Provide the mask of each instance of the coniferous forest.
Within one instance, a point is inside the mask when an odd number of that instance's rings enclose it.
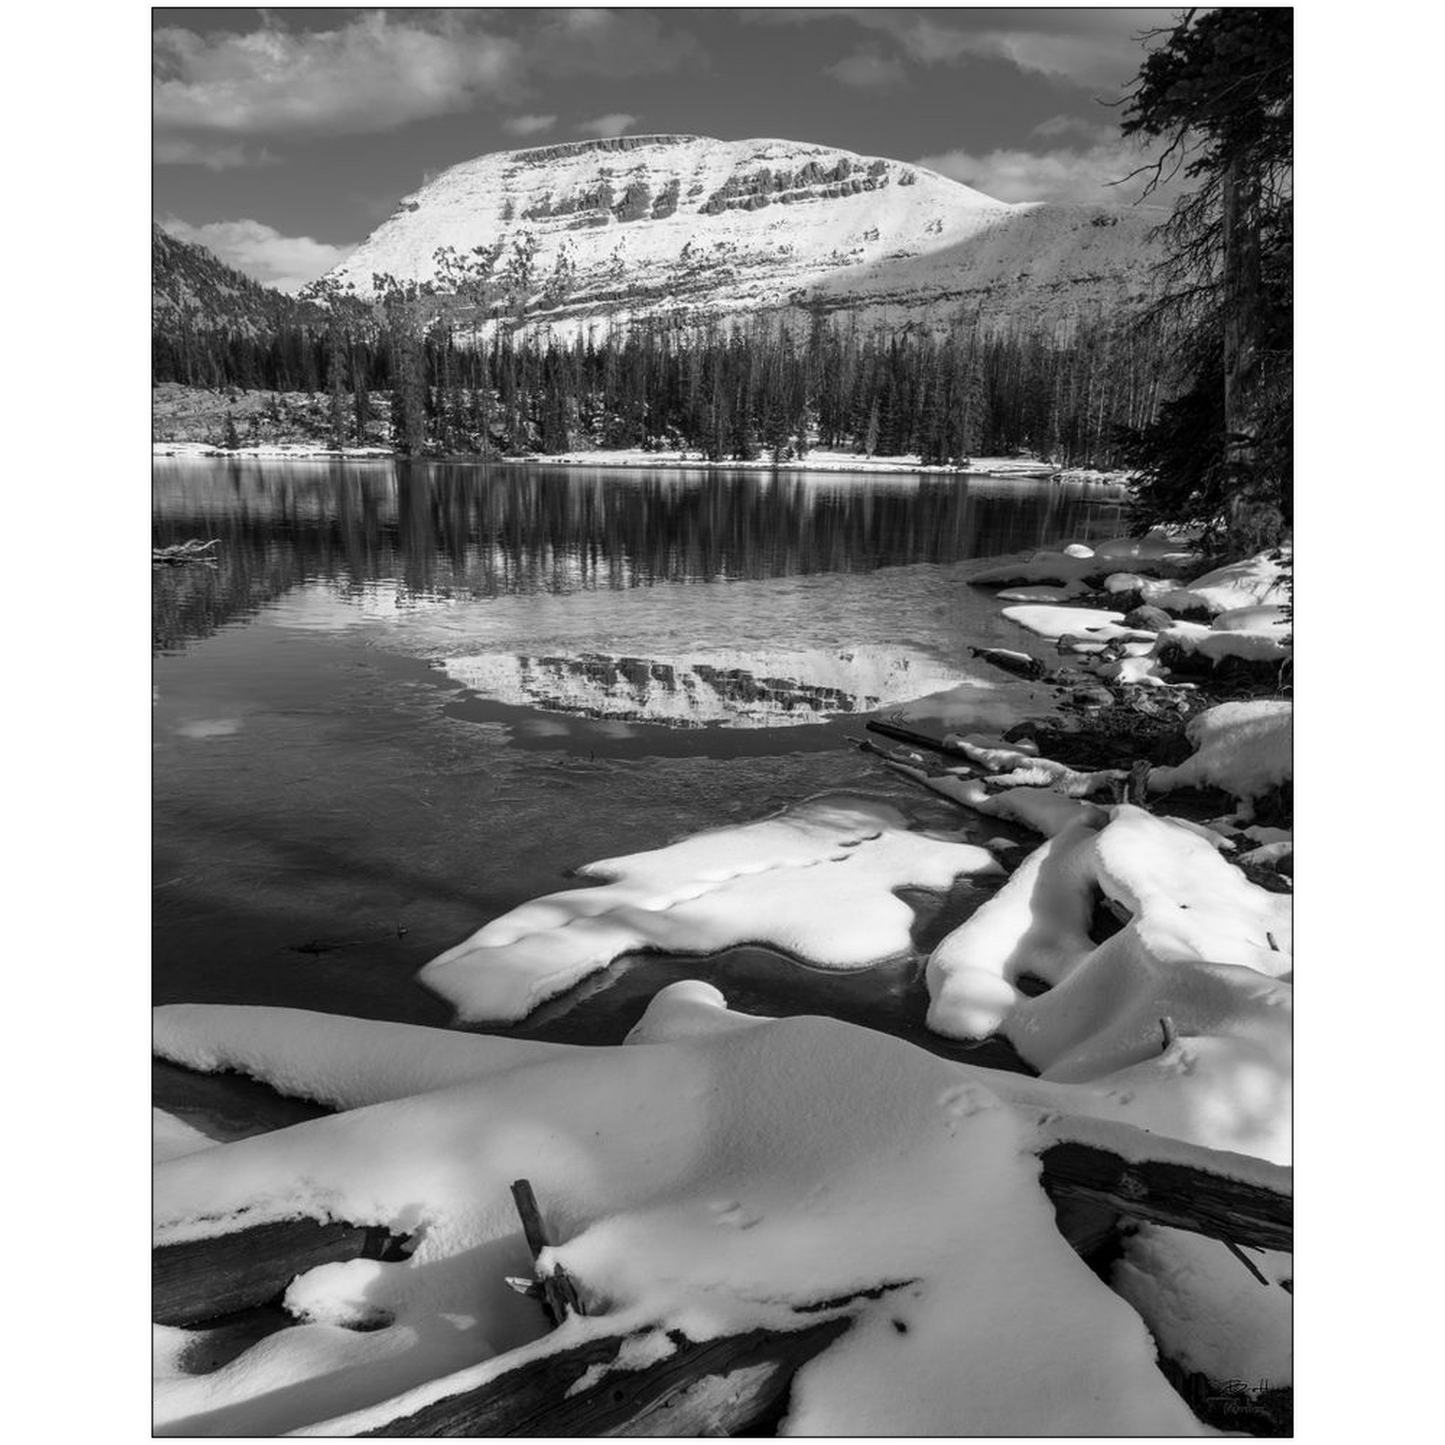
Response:
[[[1117,465],[1127,435],[1150,423],[1169,396],[1163,326],[1155,321],[1113,318],[1077,321],[1064,334],[962,325],[948,335],[884,334],[823,322],[795,330],[773,321],[719,330],[649,325],[568,342],[496,325],[484,339],[443,319],[426,323],[416,297],[371,309],[346,296],[315,323],[281,324],[264,332],[199,330],[179,323],[153,334],[153,379],[194,387],[319,394],[328,398],[326,434],[332,445],[354,445],[387,434],[399,452],[415,455],[491,455],[601,448],[690,449],[714,460],[799,457],[812,446],[882,456],[917,453],[925,464],[947,464],[978,455],[1035,454],[1065,467]]]

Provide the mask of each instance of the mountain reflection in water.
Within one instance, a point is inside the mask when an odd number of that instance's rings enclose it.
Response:
[[[587,653],[576,656],[487,655],[445,658],[441,665],[448,676],[479,695],[501,702],[584,717],[694,727],[723,722],[735,727],[777,727],[817,722],[832,716],[871,712],[946,688],[964,680],[962,673],[940,662],[897,647],[862,646],[844,650],[806,649],[760,652],[714,651],[662,659]]]

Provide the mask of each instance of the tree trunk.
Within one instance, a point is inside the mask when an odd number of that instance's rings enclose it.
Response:
[[[1236,158],[1231,160],[1223,175],[1224,404],[1227,472],[1243,499],[1248,500],[1254,477],[1257,440],[1254,411],[1258,377],[1260,269],[1260,239],[1259,234],[1260,180]]]
[[[1195,1151],[1203,1165],[1160,1159],[1130,1159],[1095,1144],[1064,1140],[1041,1151],[1042,1185],[1053,1199],[1074,1195],[1105,1203],[1122,1215],[1260,1249],[1292,1251],[1292,1194],[1286,1187],[1274,1188],[1230,1177],[1226,1171],[1207,1168],[1215,1151]],[[1280,1182],[1283,1187],[1289,1171],[1280,1169]]]
[[[229,1233],[158,1247],[152,1253],[153,1319],[159,1323],[178,1326],[194,1325],[276,1300],[296,1276],[321,1264],[366,1258],[395,1261],[405,1259],[404,1240],[380,1226],[360,1226],[344,1222],[297,1218],[272,1222]]]
[[[367,1436],[402,1437],[639,1437],[662,1436],[691,1437],[766,1432],[782,1411],[794,1372],[847,1330],[851,1320],[836,1317],[792,1331],[757,1330],[695,1344],[675,1330],[667,1336],[674,1349],[665,1358],[639,1368],[617,1367],[618,1354],[626,1342],[653,1334],[609,1336],[525,1362],[475,1388],[458,1391],[364,1431]]]

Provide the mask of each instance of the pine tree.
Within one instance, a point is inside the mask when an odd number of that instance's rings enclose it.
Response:
[[[1166,231],[1171,288],[1164,311],[1183,330],[1179,349],[1191,376],[1189,388],[1133,439],[1132,458],[1142,470],[1146,519],[1192,520],[1226,532],[1236,543],[1255,545],[1277,539],[1290,518],[1292,459],[1292,10],[1238,8],[1186,13],[1142,65],[1125,110],[1122,132],[1168,142],[1149,184],[1180,170],[1194,185],[1176,205]]]

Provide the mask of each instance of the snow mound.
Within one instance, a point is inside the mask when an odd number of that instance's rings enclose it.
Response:
[[[424,967],[420,980],[454,1004],[463,1019],[512,1021],[624,954],[641,949],[701,955],[744,943],[763,943],[818,966],[855,970],[907,951],[914,911],[895,894],[900,887],[944,891],[961,875],[999,873],[997,861],[984,849],[909,832],[902,812],[876,799],[842,795],[813,799],[760,822],[708,831],[654,851],[587,864],[577,871],[604,886],[564,891],[523,905],[486,926]]]
[[[1291,900],[1251,884],[1198,832],[1128,805],[1081,812],[1024,861],[999,893],[938,944],[928,962],[929,1027],[950,1037],[979,1038],[1001,1031],[1046,1080],[1085,1084],[1109,1092],[1137,1124],[1203,1144],[1273,1158],[1288,1157],[1291,988],[1277,981],[1291,969]],[[1017,986],[1025,973],[1052,985],[1046,993],[1027,999]],[[1114,932],[1101,939],[1100,912],[1112,916]]]
[[[1197,578],[1186,587],[1175,589],[1148,600],[1170,612],[1206,611],[1210,616],[1245,607],[1286,604],[1290,601],[1290,590],[1287,583],[1291,558],[1289,550],[1267,552],[1228,564]]]
[[[683,1029],[680,1039],[609,1049],[574,1048],[456,1085],[368,1106],[159,1165],[154,1194],[159,1243],[299,1215],[384,1224],[420,1235],[410,1260],[323,1266],[298,1278],[287,1299],[304,1321],[270,1336],[212,1374],[185,1376],[158,1350],[157,1429],[172,1434],[360,1434],[444,1394],[479,1387],[518,1361],[623,1330],[682,1330],[695,1340],[756,1327],[789,1328],[816,1319],[818,1303],[887,1285],[879,1298],[858,1300],[854,1325],[795,1377],[785,1434],[1205,1434],[1156,1369],[1154,1345],[1136,1313],[1090,1272],[1060,1235],[1038,1178],[1036,1126],[972,1080],[975,1073],[889,1036],[819,1017],[730,1024],[720,1004],[691,985],[661,994],[639,1031]],[[451,1046],[441,1030],[394,1036],[373,1085],[357,1084],[350,1021],[312,1015],[315,1072],[300,1033],[273,1066],[316,1098],[353,1088],[380,1094],[401,1078],[426,1076],[431,1045]],[[559,1244],[548,1253],[577,1281],[590,1312],[547,1334],[537,1305],[510,1292],[503,1276],[530,1271],[508,1185],[529,1178]],[[256,1061],[273,1049],[261,1010],[218,1008],[168,1018],[175,1047],[201,1027],[201,1048]],[[463,1039],[484,1061],[494,1040]]]
[[[1113,640],[1154,642],[1156,634],[1124,626],[1124,614],[1112,610],[1039,604],[1010,606],[1002,609],[1002,616],[1034,633],[1055,640],[1071,635],[1102,644]]]
[[[1237,799],[1245,816],[1252,816],[1254,802],[1273,789],[1292,780],[1293,743],[1292,728],[1292,702],[1282,700],[1255,700],[1224,703],[1199,714],[1186,726],[1186,735],[1195,747],[1194,753],[1179,766],[1154,768],[1149,775],[1150,791],[1167,792],[1179,787],[1218,787]]]

